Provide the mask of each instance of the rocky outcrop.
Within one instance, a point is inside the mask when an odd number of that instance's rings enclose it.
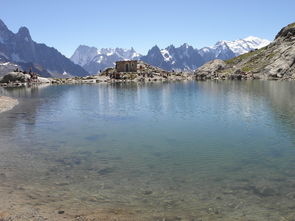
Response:
[[[51,83],[51,79],[38,76],[36,73],[31,73],[16,71],[12,71],[14,72],[10,72],[0,79],[0,86],[7,86],[11,87],[16,86],[25,86],[28,84],[49,84]]]
[[[291,23],[293,24],[290,24],[287,26],[281,29],[280,32],[276,35],[275,39],[284,38],[289,38],[293,36],[295,36],[295,23]]]
[[[23,83],[28,82],[31,77],[29,74],[25,74],[20,72],[11,72],[9,73],[2,78],[1,83],[5,83],[16,82]]]
[[[202,66],[195,71],[196,77],[197,79],[201,79],[212,78],[217,77],[218,73],[218,71],[222,70],[226,65],[224,61],[222,60],[217,59],[212,61],[211,61]]]
[[[253,79],[257,78],[264,79],[295,79],[295,22],[283,28],[277,35],[274,41],[269,45],[258,50],[255,50],[250,52],[226,61],[224,67],[216,71],[216,62],[208,63],[203,66],[195,71],[196,77],[198,80],[200,73],[202,73],[202,79]],[[209,72],[199,72],[204,69],[207,70],[215,70],[214,75]]]
[[[117,81],[165,81],[184,80],[189,80],[193,79],[193,74],[190,72],[178,71],[180,72],[172,71],[167,71],[157,67],[148,64],[141,61],[139,61],[140,63],[140,68],[135,72],[119,72],[114,68],[109,68],[102,72],[101,75],[110,77],[112,80]]]

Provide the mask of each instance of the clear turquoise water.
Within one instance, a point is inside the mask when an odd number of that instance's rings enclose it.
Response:
[[[158,217],[171,217],[176,219],[191,220],[201,218],[205,220],[281,220],[295,217],[295,108],[295,82],[255,81],[231,81],[211,82],[188,82],[160,84],[115,84],[50,86],[41,88],[2,89],[0,95],[8,95],[19,99],[20,104],[11,111],[0,115],[0,149],[5,160],[0,160],[1,172],[10,169],[4,183],[16,183],[24,186],[26,194],[32,194],[31,189],[38,193],[38,205],[51,207],[52,203],[45,200],[45,194],[54,187],[58,200],[53,206],[67,208],[74,205],[86,210],[96,208],[124,208],[154,220]],[[35,206],[36,201],[28,199]]]

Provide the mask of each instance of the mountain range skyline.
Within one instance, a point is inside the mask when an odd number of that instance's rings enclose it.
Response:
[[[184,45],[192,46],[194,48],[198,49],[202,49],[210,47],[210,48],[215,46],[218,42],[233,42],[237,41],[242,40],[253,37],[256,38],[256,37],[262,39],[266,40],[270,42],[273,40],[269,39],[261,38],[259,36],[247,35],[248,36],[237,38],[239,39],[217,39],[214,44],[208,45],[204,45],[200,47],[199,47],[196,45],[195,45],[185,42],[177,44],[177,43],[170,42],[170,44],[162,46],[156,43],[152,45],[152,47],[156,46],[163,49],[170,46],[174,46],[174,47],[178,48]],[[94,45],[80,44],[79,46],[78,44],[76,48],[71,55],[65,55],[66,57],[71,58],[75,52],[77,48],[78,48],[81,46],[85,46],[97,49],[98,50],[109,50],[118,49],[127,50],[131,50],[133,49],[137,53],[141,55],[143,55],[147,54],[150,49],[151,48],[146,48],[148,49],[142,51],[138,50],[137,49],[137,48],[131,45],[132,46],[126,47],[122,47],[119,45],[118,45],[114,47],[99,47],[98,45]]]
[[[102,48],[128,48],[132,47],[141,54],[146,54],[155,44],[160,48],[166,48],[170,43],[177,47],[185,43],[197,48],[214,45],[218,41],[223,39],[231,41],[244,38],[251,35],[272,40],[277,30],[294,20],[293,9],[295,5],[295,1],[285,0],[270,3],[266,0],[258,1],[250,0],[241,4],[232,0],[208,2],[187,0],[181,1],[170,1],[166,0],[160,1],[153,0],[140,2],[133,0],[122,2],[114,0],[104,1],[87,0],[87,2],[74,0],[70,3],[66,1],[41,1],[29,0],[22,4],[17,0],[3,0],[0,5],[4,9],[1,13],[1,18],[13,32],[17,32],[18,28],[22,26],[27,26],[36,42],[41,42],[51,47],[57,48],[63,55],[70,57],[79,45],[87,45]],[[24,12],[31,16],[23,16]]]
[[[75,76],[81,76],[89,74],[98,74],[108,67],[113,67],[117,61],[124,60],[141,60],[148,64],[162,69],[168,71],[192,71],[209,61],[216,59],[228,60],[234,57],[265,46],[269,44],[269,40],[251,36],[246,38],[233,41],[220,40],[214,46],[210,46],[199,49],[185,43],[178,47],[176,47],[172,44],[165,48],[160,48],[156,45],[151,48],[146,55],[137,52],[133,47],[128,50],[117,47],[116,49],[106,48],[99,49],[92,46],[79,46],[71,57],[67,57],[61,54],[57,48],[49,47],[45,44],[34,41],[28,28],[23,26],[15,33],[10,30],[2,20],[0,20],[0,58],[2,70],[11,70],[15,64],[25,70],[31,69],[45,77],[56,76],[64,77]],[[8,65],[5,62],[13,63]]]
[[[130,49],[116,48],[101,48],[99,49],[93,46],[81,45],[76,49],[74,53],[70,58],[74,63],[80,65],[91,74],[96,74],[109,67],[114,67],[116,61],[121,60],[141,60],[149,64],[163,69],[168,71],[175,70],[183,70],[192,71],[209,61],[216,59],[228,60],[234,57],[265,46],[269,44],[269,40],[259,38],[252,36],[246,38],[232,41],[221,40],[217,42],[213,46],[209,46],[199,49],[185,43],[178,47],[171,44],[164,48],[160,48],[156,45],[149,50],[147,54],[139,54],[132,46]]]

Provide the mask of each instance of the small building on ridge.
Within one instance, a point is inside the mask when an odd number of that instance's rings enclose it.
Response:
[[[126,61],[118,61],[116,62],[116,66],[115,68],[117,72],[137,72],[137,71],[142,69],[144,65],[145,64],[141,61],[135,60],[128,60]]]

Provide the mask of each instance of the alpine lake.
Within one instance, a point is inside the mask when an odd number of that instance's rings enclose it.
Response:
[[[288,221],[295,220],[295,82],[254,80],[250,81],[194,81],[167,83],[124,83],[85,85],[69,85],[14,88],[1,88],[0,95],[18,98],[19,104],[14,109],[0,114],[0,220],[30,220],[45,220],[168,221]]]

